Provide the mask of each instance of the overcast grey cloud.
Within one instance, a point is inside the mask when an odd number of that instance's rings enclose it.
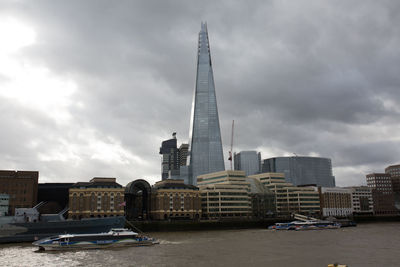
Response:
[[[297,154],[332,158],[337,185],[356,185],[365,183],[365,173],[381,172],[386,165],[399,163],[400,141],[400,92],[400,2],[394,1],[254,1],[241,3],[229,1],[49,1],[0,1],[0,83],[0,169],[39,170],[41,182],[85,181],[95,176],[115,176],[124,185],[134,179],[143,178],[153,183],[160,179],[160,157],[158,153],[160,143],[176,131],[180,142],[188,142],[191,103],[195,81],[197,37],[201,21],[208,21],[211,50],[225,155],[229,150],[231,121],[235,120],[235,151],[251,149],[261,151],[263,158]]]

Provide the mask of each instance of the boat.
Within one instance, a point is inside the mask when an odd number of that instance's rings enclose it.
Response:
[[[114,217],[94,218],[86,218],[78,220],[65,219],[63,215],[68,210],[67,208],[57,214],[40,214],[38,208],[43,204],[42,202],[32,208],[19,208],[15,209],[15,216],[0,216],[0,243],[31,242],[50,236],[65,234],[74,234],[95,233],[106,232],[113,228],[121,228],[125,226],[125,217],[121,216]]]
[[[294,218],[298,220],[290,222],[282,223],[275,223],[275,225],[269,226],[268,229],[275,230],[312,230],[333,229],[337,229],[341,227],[341,223],[325,220],[321,220],[314,218],[298,214],[294,214]]]
[[[33,242],[32,244],[39,247],[39,250],[54,250],[77,249],[107,248],[111,247],[132,246],[150,246],[158,243],[158,241],[153,238],[140,234],[124,228],[119,228],[115,229],[112,229],[108,232],[104,233],[84,234],[66,234],[49,237]]]
[[[337,229],[341,227],[342,226],[338,223],[333,222],[329,221],[317,220],[310,220],[306,221],[294,221],[286,223],[277,223],[274,225],[268,227],[268,229],[275,230],[297,230],[295,231],[304,230],[312,230],[333,229]]]

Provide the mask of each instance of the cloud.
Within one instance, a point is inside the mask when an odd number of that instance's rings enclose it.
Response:
[[[211,50],[224,149],[229,150],[231,121],[235,120],[235,151],[253,149],[262,151],[264,157],[288,155],[318,155],[331,158],[338,186],[364,183],[366,171],[382,171],[386,165],[398,163],[399,125],[400,43],[399,16],[400,5],[395,1],[349,1],[340,3],[315,1],[254,1],[250,4],[227,1],[178,2],[172,1],[64,1],[15,1],[1,4],[0,21],[10,21],[30,34],[21,34],[25,41],[4,56],[8,61],[0,66],[0,122],[4,127],[0,134],[0,166],[4,169],[34,169],[40,171],[41,181],[83,181],[95,176],[116,176],[122,185],[136,178],[146,178],[152,183],[160,179],[160,158],[158,151],[161,141],[177,131],[179,141],[187,142],[192,98],[195,81],[197,36],[201,21],[208,21]],[[0,40],[8,40],[9,34],[2,30]]]

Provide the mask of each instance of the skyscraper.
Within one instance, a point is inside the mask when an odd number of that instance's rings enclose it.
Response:
[[[219,120],[212,67],[207,27],[206,23],[202,23],[198,42],[197,67],[196,85],[193,98],[191,119],[190,136],[190,161],[188,183],[195,185],[197,184],[197,176],[200,175],[225,170]]]

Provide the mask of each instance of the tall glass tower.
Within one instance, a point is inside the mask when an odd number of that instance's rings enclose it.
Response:
[[[210,51],[207,27],[207,23],[201,23],[201,29],[199,33],[197,61],[197,68],[196,85],[193,98],[191,115],[190,138],[190,154],[189,179],[188,184],[197,185],[197,176],[200,175],[225,170],[219,120],[216,97],[213,74]]]

